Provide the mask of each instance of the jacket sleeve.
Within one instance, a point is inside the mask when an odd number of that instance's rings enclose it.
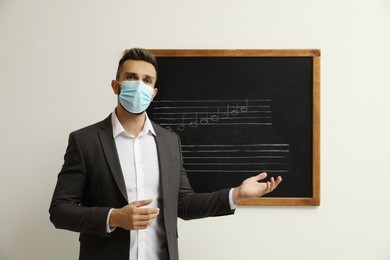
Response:
[[[179,147],[180,153],[180,158],[181,168],[179,189],[178,202],[178,216],[183,219],[186,220],[202,218],[214,216],[219,216],[232,214],[236,211],[231,209],[229,199],[229,193],[230,189],[225,189],[218,191],[210,193],[194,193],[189,182],[187,175],[183,166],[183,161],[181,149],[181,145],[179,137],[178,138]]]
[[[102,237],[107,236],[106,227],[107,216],[110,209],[109,207],[88,207],[82,205],[84,193],[88,182],[86,168],[80,146],[75,134],[73,132],[69,137],[68,146],[64,158],[64,163],[58,177],[57,182],[52,199],[49,211],[50,215],[50,219],[56,228],[79,232]]]

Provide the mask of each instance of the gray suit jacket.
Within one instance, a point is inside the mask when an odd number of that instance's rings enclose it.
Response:
[[[62,168],[59,174],[49,211],[52,223],[58,228],[80,232],[80,259],[85,260],[113,259],[118,260],[129,260],[129,253],[130,231],[119,228],[107,235],[106,224],[108,213],[111,208],[119,208],[129,204],[126,189],[112,132],[111,115],[103,121],[71,133]],[[178,260],[177,221],[177,216],[185,220],[213,216],[232,214],[228,199],[228,189],[212,193],[197,194],[193,192],[182,164],[181,146],[179,137],[174,133],[152,123],[156,133],[155,137],[159,159],[162,206],[161,212],[163,216],[166,233],[166,241],[161,241],[162,246],[166,249],[171,260]]]

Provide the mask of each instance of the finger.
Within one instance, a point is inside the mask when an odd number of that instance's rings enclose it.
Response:
[[[267,188],[266,193],[268,193],[272,191],[272,184],[269,180],[267,183]]]
[[[140,215],[136,216],[136,222],[144,222],[153,221],[158,215],[158,213],[154,213],[156,214]]]
[[[147,222],[141,222],[134,224],[134,230],[139,230],[146,229],[149,225],[148,226]]]
[[[150,219],[150,220],[139,221],[135,223],[135,228],[138,229],[145,229],[151,225],[153,223],[154,219]]]
[[[146,206],[150,204],[151,204],[152,200],[153,199],[147,199],[149,200],[145,200],[135,201],[130,204],[136,207],[141,207]]]
[[[154,221],[154,220],[158,215],[158,213],[151,214],[147,214],[141,215],[137,213],[136,214],[130,217],[129,216],[129,221],[131,221],[135,227],[138,227],[140,225],[144,226],[145,224],[146,223]]]
[[[139,230],[143,230],[149,227],[146,225],[140,225],[140,227],[139,225],[137,229]]]
[[[267,173],[265,172],[263,172],[261,173],[256,176],[255,177],[256,181],[260,181],[267,177]]]
[[[270,182],[270,191],[274,191],[273,190],[275,186],[275,181],[274,177],[271,177]]]
[[[282,179],[280,176],[278,176],[275,182],[274,190],[280,183],[281,183]]]
[[[158,215],[160,211],[160,209],[158,208],[138,208],[137,211],[138,214],[141,215]]]
[[[271,187],[270,192],[274,190],[279,184],[281,182],[281,178],[279,175],[277,179],[276,180],[275,182],[275,180],[272,176],[270,180],[271,182]]]

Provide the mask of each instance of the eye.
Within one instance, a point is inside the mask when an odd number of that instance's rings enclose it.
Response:
[[[126,79],[129,80],[133,80],[136,78],[132,75],[127,75]]]
[[[144,81],[145,84],[152,85],[153,84],[153,80],[150,78],[145,78]]]

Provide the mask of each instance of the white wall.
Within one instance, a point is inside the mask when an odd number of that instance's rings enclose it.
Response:
[[[0,0],[0,116],[1,120],[0,151],[0,199],[1,203],[0,260],[12,260],[77,259],[78,251],[77,233],[54,229],[49,220],[47,211],[67,142],[69,132],[104,118],[114,109],[115,97],[110,88],[110,80],[114,77],[117,63],[123,49],[138,46],[148,48],[219,48],[223,49],[306,48],[318,48],[322,49],[321,87],[322,109],[321,146],[322,202],[320,207],[240,207],[234,216],[185,222],[179,221],[180,253],[184,260],[213,259],[264,259],[287,260],[370,259],[390,260],[390,201],[389,139],[390,127],[390,64],[390,2],[386,0],[347,0],[343,1],[287,0],[223,0],[160,0],[138,1],[126,0],[106,1]]]

